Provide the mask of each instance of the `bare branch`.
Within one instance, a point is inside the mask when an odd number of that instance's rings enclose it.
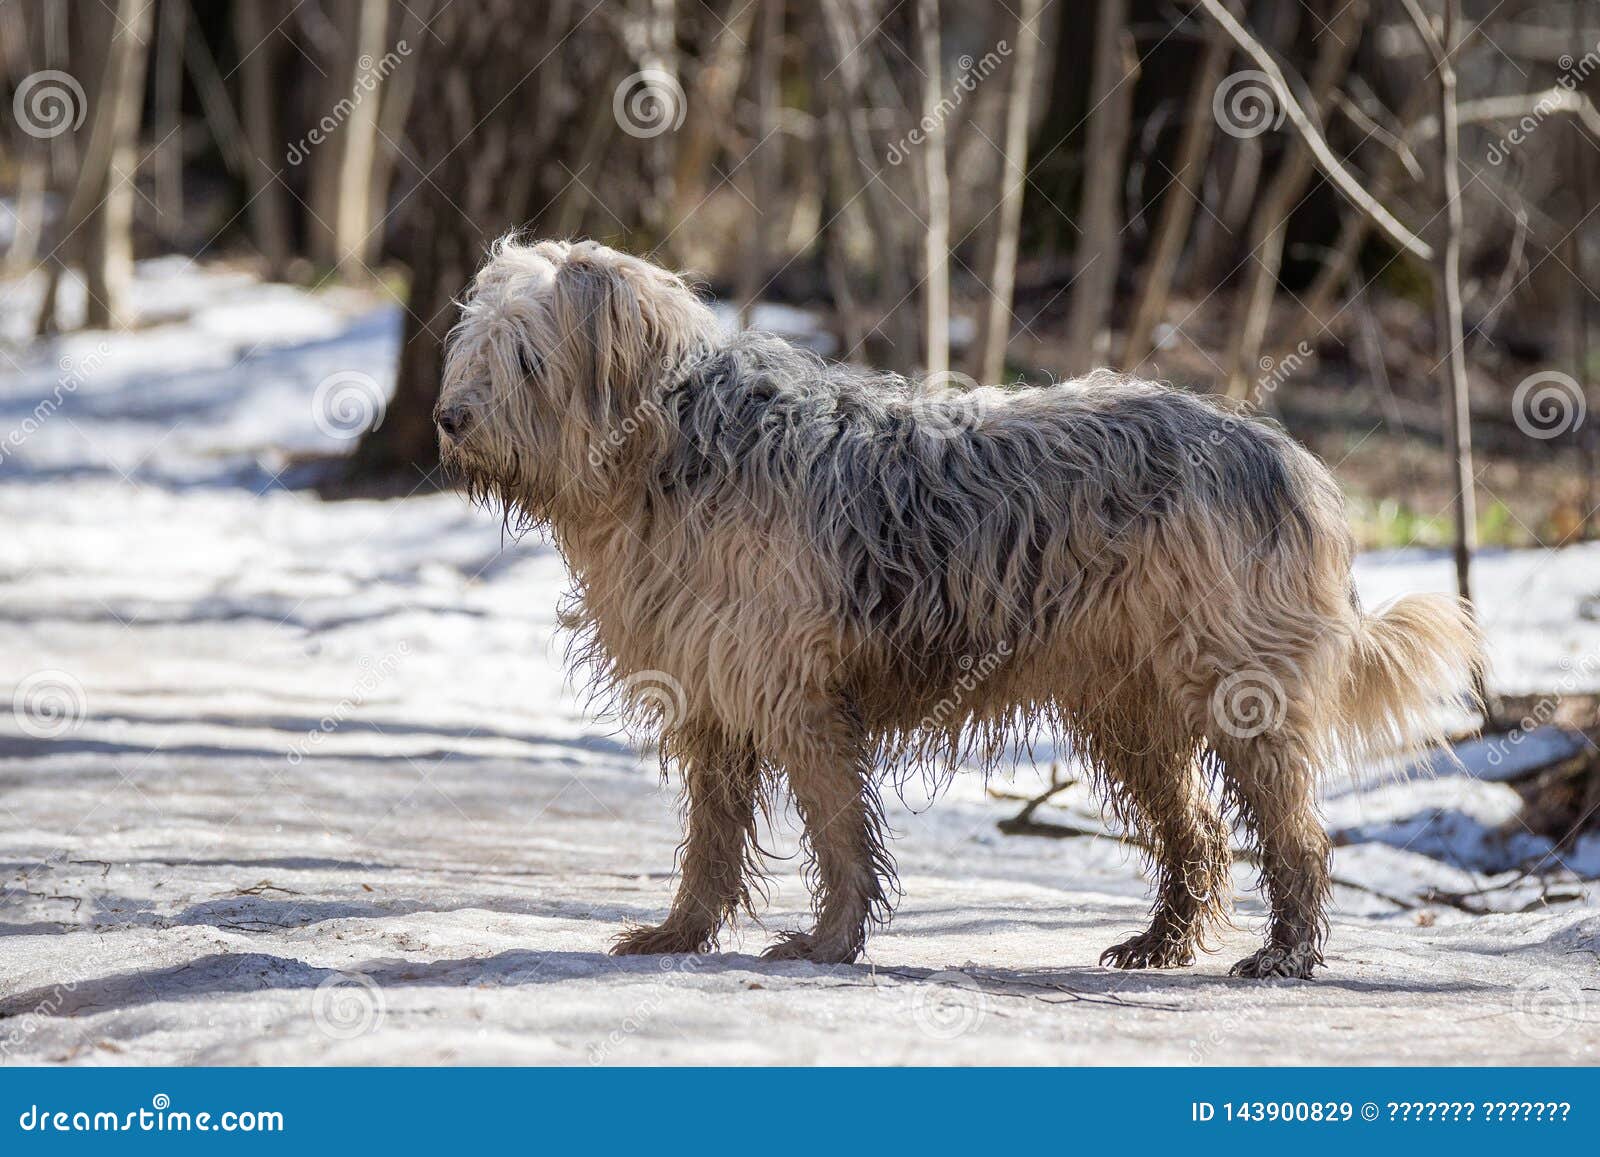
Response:
[[[1559,114],[1571,115],[1593,136],[1600,140],[1600,111],[1589,97],[1583,93],[1558,85],[1541,92],[1490,97],[1461,103],[1458,108],[1458,124],[1481,124],[1522,119],[1531,116],[1542,118]],[[1417,141],[1430,140],[1438,134],[1439,122],[1437,116],[1429,116],[1418,122],[1408,135]]]
[[[988,302],[978,358],[978,380],[983,384],[996,384],[1004,375],[1004,361],[1011,326],[1018,245],[1026,177],[1029,110],[1035,67],[1037,34],[1031,26],[1038,21],[1041,0],[1022,0],[1018,17],[1016,51],[1006,109],[1004,144],[1000,164],[1000,192]]]
[[[1268,79],[1283,110],[1311,152],[1318,166],[1329,180],[1352,204],[1372,218],[1374,222],[1394,243],[1420,259],[1430,261],[1434,258],[1433,248],[1414,234],[1380,203],[1372,197],[1338,159],[1296,98],[1272,54],[1231,15],[1219,0],[1198,0],[1199,4],[1220,24],[1239,48],[1251,58]]]

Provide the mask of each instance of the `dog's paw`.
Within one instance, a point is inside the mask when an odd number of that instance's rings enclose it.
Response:
[[[1230,970],[1230,976],[1253,979],[1279,978],[1312,979],[1314,968],[1321,963],[1321,955],[1310,945],[1283,946],[1268,945],[1235,964]]]
[[[662,923],[656,926],[639,926],[628,929],[616,938],[610,950],[612,955],[700,954],[709,951],[712,945],[710,936]]]
[[[836,944],[818,940],[814,935],[795,931],[782,933],[777,941],[762,953],[762,958],[771,961],[783,961],[802,960],[820,964],[846,964],[854,962],[860,954],[860,946],[850,944]]]
[[[1155,934],[1147,931],[1112,946],[1103,952],[1100,958],[1100,965],[1122,969],[1173,968],[1191,965],[1194,961],[1193,945],[1186,940]]]

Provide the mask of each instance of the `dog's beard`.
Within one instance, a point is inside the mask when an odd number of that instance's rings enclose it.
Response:
[[[475,506],[500,514],[506,533],[519,538],[528,532],[549,525],[550,517],[545,505],[532,499],[523,483],[511,469],[485,459],[461,444],[453,444],[441,452],[441,464],[447,478]]]

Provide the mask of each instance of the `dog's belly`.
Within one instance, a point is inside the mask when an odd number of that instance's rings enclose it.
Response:
[[[1043,709],[1055,717],[1070,717],[1091,706],[1097,675],[1102,682],[1109,667],[1107,657],[1084,648],[1051,645],[1056,641],[1044,639],[1020,646],[999,642],[957,653],[889,648],[869,670],[863,669],[850,693],[870,730],[903,733],[913,731],[948,731],[974,724],[1004,724],[1020,715],[1035,716]]]

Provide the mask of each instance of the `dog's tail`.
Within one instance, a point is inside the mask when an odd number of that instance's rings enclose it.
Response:
[[[1483,640],[1470,607],[1461,600],[1442,595],[1411,595],[1400,598],[1373,616],[1356,611],[1354,644],[1340,706],[1339,740],[1351,767],[1361,767],[1373,761],[1418,754],[1427,747],[1446,744],[1445,726],[1440,710],[1443,703],[1457,699],[1465,692],[1476,697],[1484,669]]]

